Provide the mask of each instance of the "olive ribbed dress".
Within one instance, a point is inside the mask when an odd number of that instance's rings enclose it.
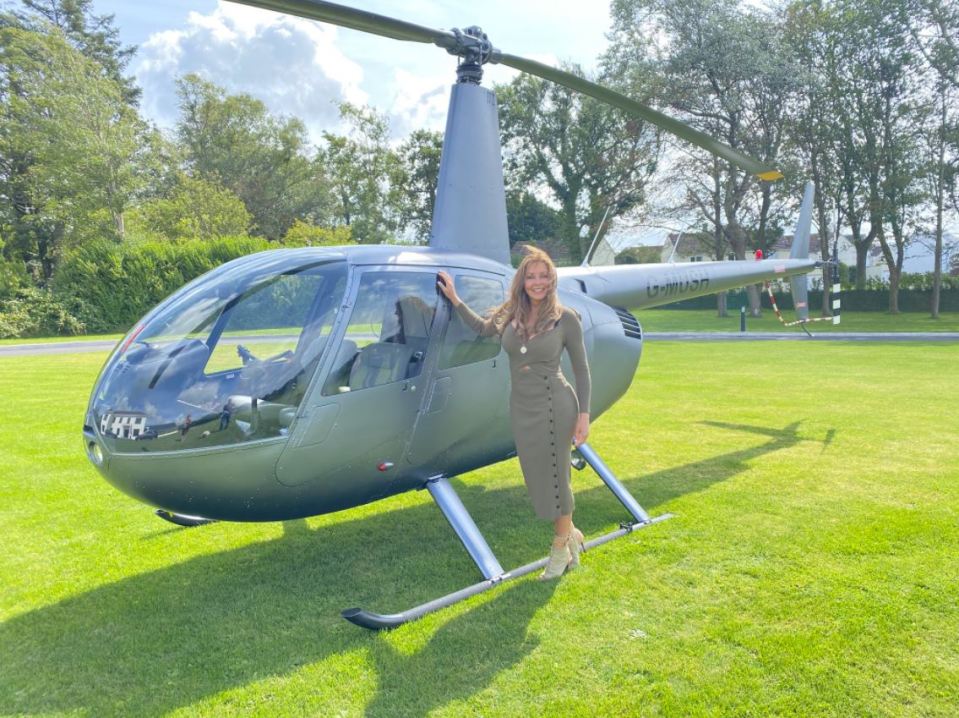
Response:
[[[550,521],[573,512],[574,503],[570,482],[571,446],[577,417],[580,411],[589,412],[590,378],[580,320],[576,313],[564,307],[560,318],[554,326],[524,342],[510,324],[502,332],[502,344],[509,356],[511,376],[510,411],[515,443],[526,485],[537,516]],[[462,303],[456,308],[463,321],[480,335],[489,336],[498,333],[494,323],[483,319]],[[566,380],[560,367],[560,359],[564,348],[568,351],[574,372],[575,391]]]

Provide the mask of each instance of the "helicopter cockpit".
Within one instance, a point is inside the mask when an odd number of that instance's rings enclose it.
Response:
[[[312,259],[282,254],[226,266],[201,278],[146,317],[119,346],[104,369],[91,404],[91,417],[108,449],[113,452],[167,451],[226,445],[285,435],[326,349],[334,321],[342,305],[347,283],[347,262],[342,259]]]

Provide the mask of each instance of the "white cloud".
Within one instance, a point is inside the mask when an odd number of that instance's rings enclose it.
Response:
[[[178,114],[175,80],[192,71],[233,93],[246,93],[261,99],[274,114],[297,116],[305,122],[316,141],[323,130],[338,125],[338,103],[344,100],[364,105],[370,98],[360,87],[363,80],[363,67],[344,55],[337,46],[337,28],[293,17],[229,3],[221,2],[210,14],[190,12],[185,28],[154,33],[140,48],[135,74],[143,90],[143,110],[163,126],[173,126]]]
[[[134,71],[143,90],[142,108],[147,116],[170,128],[178,116],[175,79],[192,71],[234,93],[247,93],[264,101],[273,113],[297,116],[305,122],[315,143],[323,130],[343,131],[336,106],[344,99],[357,104],[370,104],[389,117],[394,139],[401,139],[415,128],[443,130],[450,87],[455,80],[455,59],[431,45],[405,43],[220,0],[210,12],[191,11],[180,28],[155,32],[141,45]],[[604,34],[609,26],[609,0],[586,3],[570,0],[491,0],[471,8],[456,0],[409,0],[400,5],[386,0],[351,0],[354,6],[430,27],[447,28],[478,24],[489,32],[494,45],[508,52],[555,65],[561,60],[572,60],[592,70],[605,45]],[[484,86],[510,81],[518,72],[503,66],[487,65]]]
[[[397,91],[388,110],[394,136],[404,137],[416,129],[427,129],[443,131],[449,99],[451,80],[449,72],[427,76],[415,75],[401,68],[395,68],[394,73],[394,85]]]

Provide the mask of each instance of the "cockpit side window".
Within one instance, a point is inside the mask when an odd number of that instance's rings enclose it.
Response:
[[[251,357],[264,358],[275,361],[293,356],[308,325],[308,313],[326,280],[324,275],[316,273],[283,274],[268,283],[251,289],[227,305],[215,329],[216,341],[204,370],[207,375],[240,368],[251,362]]]
[[[442,346],[439,361],[439,369],[446,369],[492,358],[498,355],[500,351],[499,336],[483,337],[479,336],[461,320],[458,314],[454,312]],[[457,292],[466,304],[477,313],[482,316],[492,309],[502,304],[505,298],[502,280],[469,275],[458,275],[454,280]]]
[[[381,272],[371,271],[362,275],[354,307],[330,375],[323,389],[324,396],[355,391],[412,378],[420,374],[431,336],[437,304],[434,273],[414,272]]]

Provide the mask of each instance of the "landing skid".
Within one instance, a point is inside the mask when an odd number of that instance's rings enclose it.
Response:
[[[156,509],[155,515],[173,524],[183,527],[194,527],[217,522],[213,519],[207,519],[202,517],[179,514],[161,509]]]
[[[342,617],[359,626],[373,630],[393,628],[486,591],[503,582],[529,574],[545,566],[549,559],[545,557],[510,571],[504,571],[447,478],[438,477],[427,482],[428,490],[484,576],[485,580],[399,613],[381,614],[358,608],[350,608],[341,612]],[[633,521],[621,524],[619,529],[585,542],[586,549],[594,548],[634,531],[670,518],[672,513],[652,518],[648,514],[589,446],[584,444],[579,447],[580,456],[591,466],[633,517]]]

